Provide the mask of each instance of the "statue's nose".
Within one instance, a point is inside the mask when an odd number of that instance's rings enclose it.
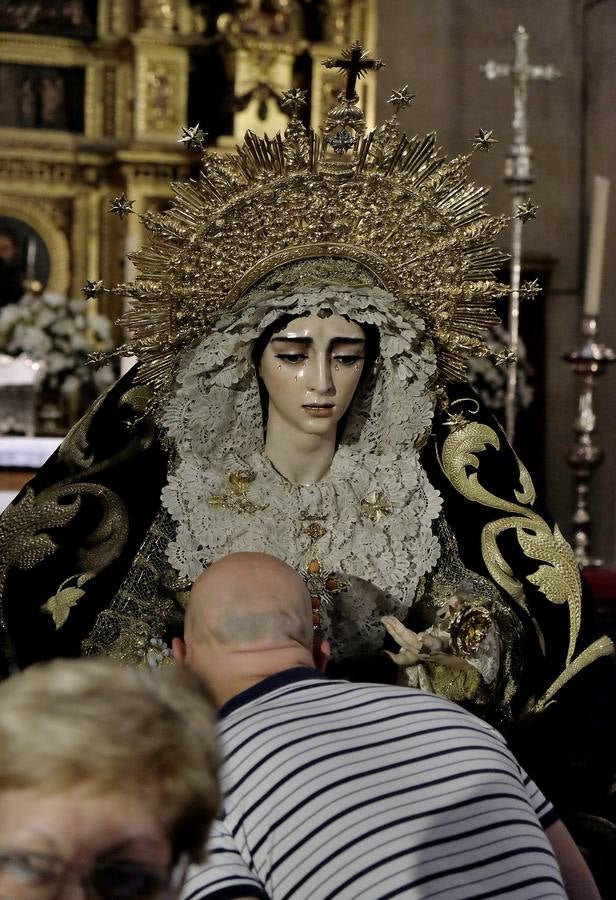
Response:
[[[314,362],[311,374],[311,388],[316,392],[320,394],[331,394],[334,389],[331,368],[331,362],[326,354],[318,354]]]

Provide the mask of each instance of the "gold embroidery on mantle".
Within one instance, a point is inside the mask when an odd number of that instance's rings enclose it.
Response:
[[[441,453],[441,466],[446,476],[455,488],[468,499],[488,507],[501,510],[509,515],[486,524],[482,532],[481,543],[482,556],[492,578],[521,607],[530,615],[523,586],[516,577],[501,552],[497,538],[507,530],[514,529],[523,553],[542,564],[528,578],[552,604],[567,604],[569,612],[570,633],[565,665],[571,664],[581,622],[581,583],[579,570],[572,550],[561,534],[557,526],[552,530],[544,519],[531,508],[521,504],[534,502],[535,493],[528,471],[520,464],[520,490],[514,491],[519,503],[508,501],[493,494],[480,484],[477,470],[469,473],[468,469],[479,470],[478,453],[491,446],[498,450],[500,443],[496,430],[483,423],[471,422],[465,426],[452,431],[444,441]]]
[[[70,611],[86,593],[81,586],[94,576],[95,572],[83,572],[85,573],[71,576],[62,582],[54,595],[47,600],[42,609],[51,615],[57,631],[67,621]],[[76,585],[70,587],[69,583],[74,580]]]
[[[453,486],[468,500],[511,514],[486,524],[482,532],[481,547],[484,562],[492,578],[530,615],[523,587],[504,558],[497,543],[498,536],[507,530],[514,529],[523,553],[542,564],[528,578],[551,603],[568,605],[570,624],[569,643],[563,671],[527,712],[541,712],[559,690],[584,668],[596,660],[614,653],[614,643],[605,635],[573,657],[581,623],[581,577],[573,552],[556,525],[553,530],[530,506],[535,501],[535,492],[530,475],[518,459],[520,490],[514,491],[518,504],[498,497],[481,485],[478,479],[479,453],[491,446],[498,450],[501,444],[496,431],[485,423],[470,422],[460,427],[453,428],[443,444],[439,462],[444,473]],[[543,649],[543,636],[533,618]]]
[[[603,635],[586,648],[576,657],[572,661],[546,690],[540,699],[535,702],[526,712],[531,713],[541,713],[551,701],[554,696],[563,686],[583,669],[591,663],[602,657],[612,655],[615,650],[614,643],[607,635]]]
[[[0,522],[0,642],[11,671],[18,668],[15,651],[8,633],[4,603],[4,593],[7,577],[12,568],[24,571],[34,568],[58,551],[58,545],[48,531],[65,527],[74,520],[81,508],[83,497],[90,497],[97,503],[100,513],[98,523],[81,541],[78,557],[82,570],[63,582],[41,608],[42,613],[51,615],[57,630],[64,624],[73,606],[83,597],[82,584],[112,562],[122,550],[128,535],[128,514],[119,496],[106,486],[84,480],[126,461],[151,445],[155,433],[155,425],[143,415],[152,392],[145,386],[132,386],[118,400],[118,415],[126,419],[129,438],[125,445],[110,457],[95,463],[89,440],[88,429],[111,389],[100,395],[87,413],[69,432],[58,451],[58,458],[72,474],[56,484],[47,487],[36,494],[30,486],[4,513]],[[142,422],[141,428],[130,435],[132,422],[138,419]],[[77,579],[75,588],[66,587],[73,577]]]
[[[102,508],[101,520],[94,530],[88,535],[80,552],[80,561],[89,571],[99,571],[115,558],[124,545],[128,534],[128,515],[119,497],[106,487],[97,484],[74,483],[51,486],[36,495],[31,487],[27,487],[21,497],[7,508],[2,518],[0,532],[0,630],[2,644],[11,672],[17,668],[15,652],[8,634],[3,597],[7,575],[11,569],[28,570],[34,568],[58,550],[58,546],[47,531],[68,525],[78,513],[84,496],[89,495],[95,498]]]

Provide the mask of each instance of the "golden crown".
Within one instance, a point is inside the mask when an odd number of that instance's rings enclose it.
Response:
[[[479,131],[470,153],[449,160],[439,155],[434,134],[409,138],[399,128],[398,113],[413,99],[406,87],[392,96],[393,117],[366,134],[363,116],[357,106],[356,79],[381,62],[369,60],[358,43],[342,59],[325,62],[347,73],[346,91],[339,95],[339,105],[329,112],[320,134],[300,123],[299,114],[306,95],[295,88],[282,97],[291,119],[284,135],[260,138],[250,131],[234,154],[204,153],[199,179],[173,185],[175,198],[169,212],[142,216],[152,239],[133,258],[140,274],[134,282],[117,288],[131,298],[130,308],[121,320],[130,337],[113,355],[134,355],[141,361],[139,378],[161,392],[171,384],[179,351],[200,339],[213,328],[223,312],[242,308],[249,290],[271,271],[292,261],[325,258],[352,260],[370,274],[371,280],[397,297],[397,312],[411,311],[422,317],[434,342],[440,383],[464,378],[468,357],[490,355],[484,332],[495,321],[494,298],[509,290],[494,275],[506,256],[492,244],[508,219],[488,215],[483,207],[487,189],[470,183],[467,173],[471,154],[494,143],[491,132]],[[183,143],[202,147],[205,134],[197,127],[184,129]],[[114,201],[116,212],[127,214],[129,202],[124,196]],[[84,290],[92,296],[103,290],[101,282],[89,283]]]

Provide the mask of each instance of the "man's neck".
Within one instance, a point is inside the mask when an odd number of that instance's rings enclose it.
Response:
[[[287,651],[276,651],[272,659],[258,658],[263,656],[262,651],[242,651],[242,658],[235,657],[232,671],[221,673],[221,677],[216,684],[211,685],[213,696],[219,709],[234,697],[253,687],[272,675],[294,668],[303,666],[316,669],[314,661],[309,652],[294,648]]]

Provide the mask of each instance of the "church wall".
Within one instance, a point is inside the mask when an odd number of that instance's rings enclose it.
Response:
[[[616,115],[610,97],[615,82],[616,0],[515,0],[380,0],[378,53],[388,62],[379,79],[378,117],[388,116],[387,96],[406,83],[417,98],[402,119],[409,133],[437,130],[440,144],[449,155],[467,151],[478,127],[492,128],[499,141],[488,154],[476,154],[471,169],[478,182],[493,185],[489,203],[492,212],[509,211],[509,191],[503,183],[503,167],[511,135],[512,89],[507,78],[488,82],[479,67],[490,58],[508,64],[513,58],[513,32],[520,23],[530,32],[529,54],[532,64],[556,64],[563,76],[553,83],[535,82],[529,85],[529,141],[534,153],[535,184],[530,193],[540,210],[524,229],[524,255],[555,260],[548,292],[533,302],[545,305],[546,412],[545,431],[546,492],[549,509],[569,535],[573,500],[572,478],[565,458],[572,441],[576,401],[574,377],[561,356],[580,343],[578,331],[592,175],[612,175],[611,230],[616,230],[616,174],[612,148],[616,139]],[[607,454],[593,482],[592,513],[595,531],[594,551],[612,564],[616,559],[616,417],[613,413],[616,371],[615,365],[599,383],[599,444]],[[602,340],[616,347],[616,263],[613,240],[611,258],[607,242],[603,315],[600,322]]]
[[[590,208],[590,192],[593,173],[599,173],[611,177],[611,191],[603,286],[603,312],[600,322],[602,340],[616,352],[616,161],[614,150],[616,143],[616,107],[614,101],[616,78],[616,61],[613,53],[616,42],[616,2],[612,0],[602,0],[586,5],[584,18],[585,112],[582,150],[586,177],[586,209]],[[597,511],[597,529],[610,537],[596,549],[613,563],[616,559],[616,366],[612,365],[604,377],[598,393],[599,443],[606,452],[606,459],[597,476],[593,488],[593,510]]]

